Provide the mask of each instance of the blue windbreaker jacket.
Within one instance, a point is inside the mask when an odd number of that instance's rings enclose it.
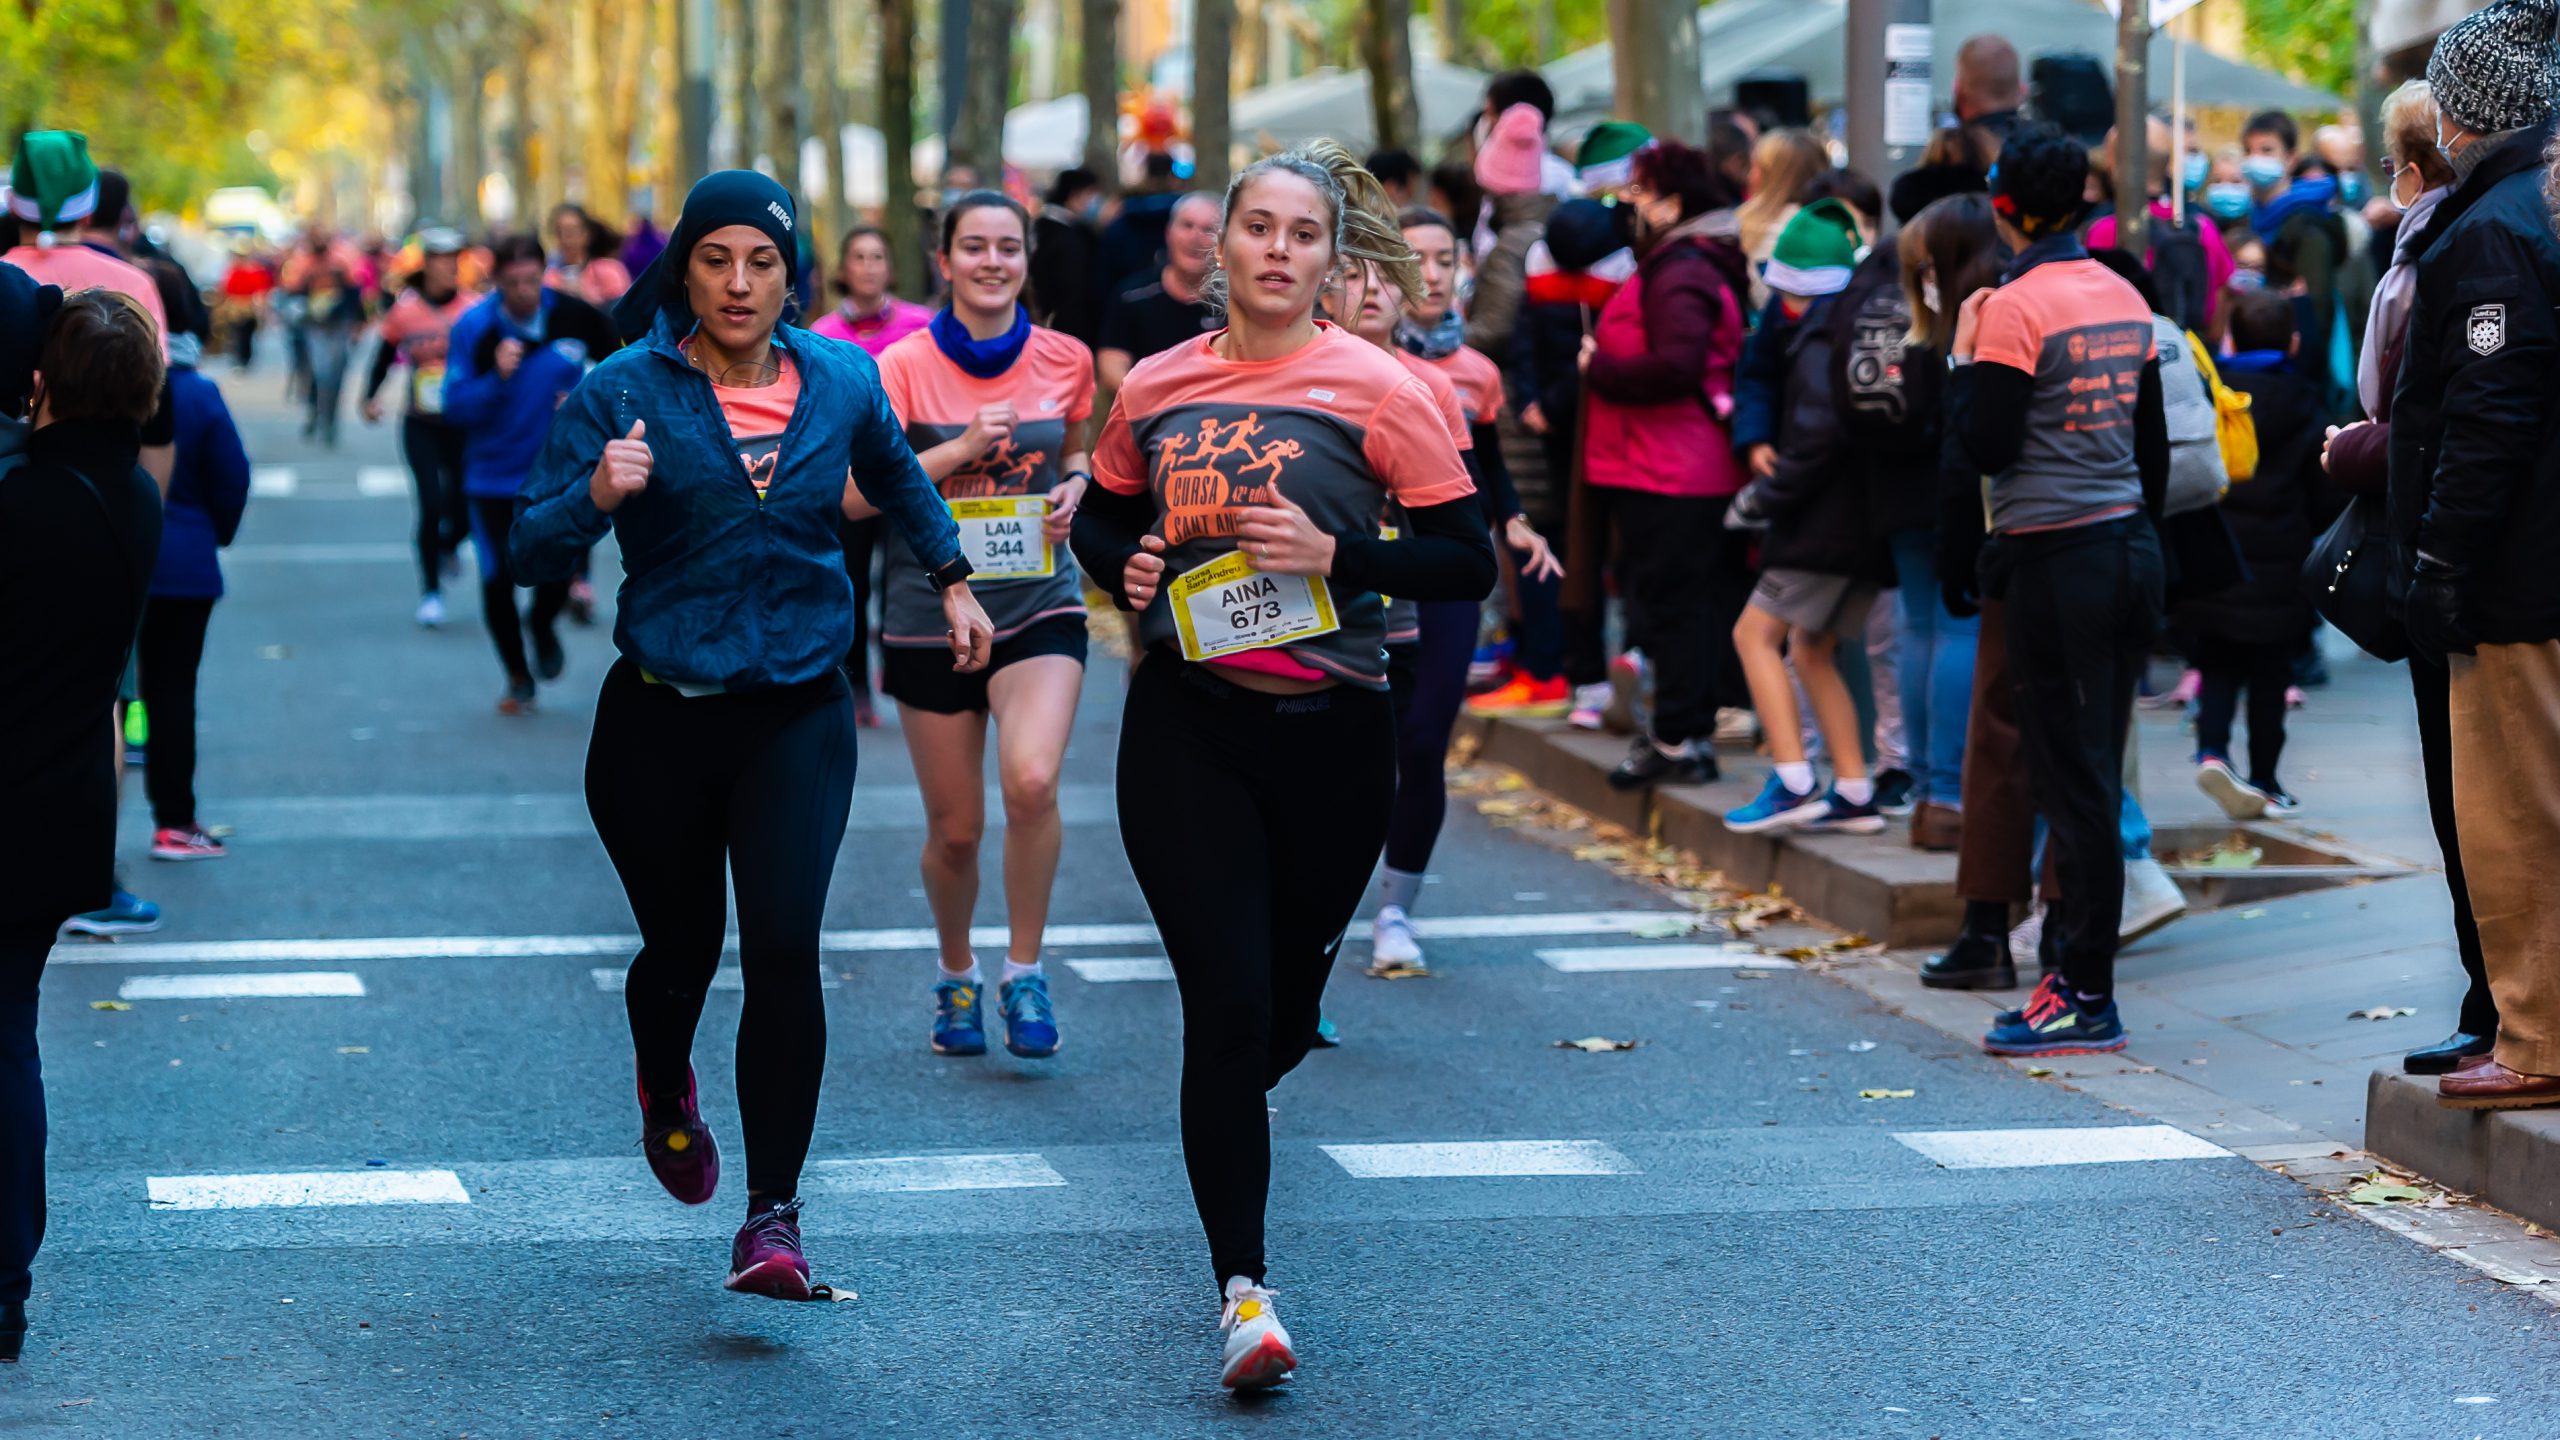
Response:
[[[928,570],[959,557],[958,535],[948,507],[919,464],[887,400],[871,358],[858,349],[784,324],[773,337],[798,369],[801,388],[769,488],[760,498],[747,476],[709,380],[686,361],[663,316],[646,339],[605,359],[561,404],[517,501],[509,552],[520,583],[567,580],[578,557],[612,529],[625,564],[614,640],[622,654],[659,678],[746,690],[808,682],[843,662],[854,640],[853,599],[841,549],[842,499],[849,470]],[[593,506],[588,482],[608,440],[624,437],[639,420],[654,460],[650,483],[608,515]]]

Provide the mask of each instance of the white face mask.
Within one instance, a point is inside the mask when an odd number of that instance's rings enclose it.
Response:
[[[2434,142],[2437,149],[2449,161],[2455,159],[2454,142],[2462,139],[2466,133],[2457,128],[2456,133],[2452,140],[2448,140],[2444,132],[2444,118],[2440,112],[2434,122]]]

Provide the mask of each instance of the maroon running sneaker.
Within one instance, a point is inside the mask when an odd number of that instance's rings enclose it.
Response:
[[[733,1242],[731,1270],[723,1284],[732,1291],[785,1300],[804,1301],[811,1298],[810,1271],[803,1253],[798,1219],[803,1203],[796,1197],[773,1208],[753,1214],[740,1229]]]
[[[652,1172],[668,1193],[686,1205],[701,1205],[713,1198],[719,1179],[719,1159],[716,1141],[698,1113],[698,1087],[688,1069],[688,1090],[682,1102],[681,1116],[672,1123],[663,1123],[651,1113],[649,1096],[643,1085],[638,1091],[644,1122],[643,1148]]]

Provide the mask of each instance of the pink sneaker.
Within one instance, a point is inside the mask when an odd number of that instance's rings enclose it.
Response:
[[[2195,668],[2183,671],[2178,681],[2167,691],[2140,699],[2138,703],[2141,708],[2154,709],[2182,709],[2195,701],[2200,691],[2201,675]]]
[[[154,834],[150,853],[154,860],[176,862],[220,859],[228,853],[225,846],[199,826],[190,825],[186,827],[157,829]]]
[[[2285,693],[2285,707],[2288,711],[2305,709],[2307,703],[2307,698],[2303,688],[2296,686],[2288,686]]]
[[[778,1299],[804,1301],[811,1297],[810,1272],[802,1248],[798,1219],[802,1203],[797,1197],[778,1206],[750,1216],[733,1241],[732,1268],[723,1285],[733,1291]]]
[[[644,1087],[638,1090],[644,1121],[643,1146],[651,1171],[670,1195],[688,1205],[701,1205],[713,1198],[719,1179],[719,1156],[716,1141],[698,1112],[698,1085],[689,1069],[688,1090],[682,1104],[681,1118],[676,1123],[661,1125],[649,1114],[649,1097]]]

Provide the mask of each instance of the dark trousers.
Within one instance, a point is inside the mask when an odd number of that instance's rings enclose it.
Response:
[[[462,488],[465,433],[461,428],[433,417],[412,414],[403,418],[401,436],[403,454],[412,473],[417,499],[416,546],[419,560],[423,595],[440,593],[445,559],[457,551],[472,528]]]
[[[514,499],[476,497],[471,500],[474,541],[481,554],[483,619],[510,681],[522,683],[532,678],[523,639],[527,618],[519,614],[515,594],[517,587],[506,548],[515,512]],[[568,599],[569,583],[564,581],[536,585],[528,623],[538,632],[552,633]]]
[[[1229,1276],[1265,1277],[1264,1224],[1270,1177],[1267,1095],[1313,1044],[1324,986],[1386,834],[1396,776],[1390,699],[1384,694],[1345,686],[1301,696],[1272,696],[1237,686],[1160,651],[1132,676],[1118,752],[1117,803],[1124,848],[1175,971],[1184,1022],[1180,1104],[1185,1163],[1219,1283]]]
[[[1426,869],[1445,821],[1447,805],[1446,760],[1455,721],[1465,699],[1468,668],[1476,636],[1477,602],[1418,602],[1420,636],[1405,676],[1390,678],[1396,703],[1396,780],[1391,819],[1384,850],[1384,864],[1390,869],[1417,874]]]
[[[1643,623],[1642,647],[1654,673],[1653,739],[1668,745],[1711,739],[1719,706],[1748,706],[1749,691],[1731,635],[1756,583],[1748,564],[1750,536],[1723,527],[1726,499],[1625,492],[1612,499],[1620,532],[1621,578]]]
[[[45,1162],[47,1117],[37,1038],[38,987],[58,926],[51,924],[16,924],[0,929],[0,1306],[24,1303],[31,1290],[30,1268],[46,1230]]]
[[[2242,689],[2246,690],[2249,747],[2247,781],[2267,792],[2277,790],[2277,766],[2285,741],[2285,692],[2292,682],[2293,663],[2300,646],[2291,642],[2251,644],[2201,634],[2196,641],[2194,660],[2201,676],[2195,730],[2198,754],[2230,760],[2232,724]]]
[[[197,682],[213,599],[152,597],[147,604],[137,643],[138,680],[149,721],[149,762],[144,768],[144,781],[157,829],[186,828],[196,824],[194,781],[197,762]]]
[[[782,690],[691,697],[645,679],[626,658],[613,664],[600,694],[585,775],[586,796],[601,840],[625,888],[643,943],[627,974],[626,1000],[641,1083],[651,1096],[681,1097],[689,1087],[692,1041],[725,945],[728,892],[734,884],[745,995],[736,1044],[736,1078],[750,1196],[779,1200],[796,1194],[814,1126],[826,1041],[819,936],[829,882],[847,822],[857,759],[849,693],[840,674]]]
[[[2460,961],[2469,982],[2457,1023],[2461,1032],[2492,1036],[2501,1028],[2498,1008],[2487,981],[2482,945],[2462,862],[2459,824],[2453,789],[2448,669],[2414,656],[2407,662],[2414,694],[2423,773],[2431,820],[2438,840],[2453,907],[2455,933]]]
[[[1591,573],[1576,586],[1589,602],[1579,607],[1561,607],[1559,616],[1564,673],[1569,683],[1579,686],[1599,683],[1607,678],[1606,622],[1609,590],[1606,580],[1612,574],[1624,581],[1623,568],[1617,554],[1614,501],[1628,492],[1607,487],[1582,485],[1582,506],[1578,517],[1590,532],[1587,543],[1576,537],[1572,553],[1577,559],[1586,556]],[[1626,644],[1641,646],[1641,614],[1634,595],[1622,595]]]
[[[852,587],[854,610],[854,636],[844,667],[856,695],[868,695],[872,687],[872,631],[870,616],[878,547],[884,531],[885,517],[875,516],[863,520],[843,522],[841,531],[844,565]]]
[[[2124,861],[2119,833],[2126,723],[2146,649],[2159,624],[2164,571],[2158,541],[2147,520],[2138,515],[2051,532],[1998,538],[1985,581],[2003,597],[2008,659],[2016,685],[2021,739],[2037,810],[2045,821],[2060,893],[2048,908],[2045,925],[2058,933],[2064,979],[2081,995],[2110,995],[2122,908]]]

